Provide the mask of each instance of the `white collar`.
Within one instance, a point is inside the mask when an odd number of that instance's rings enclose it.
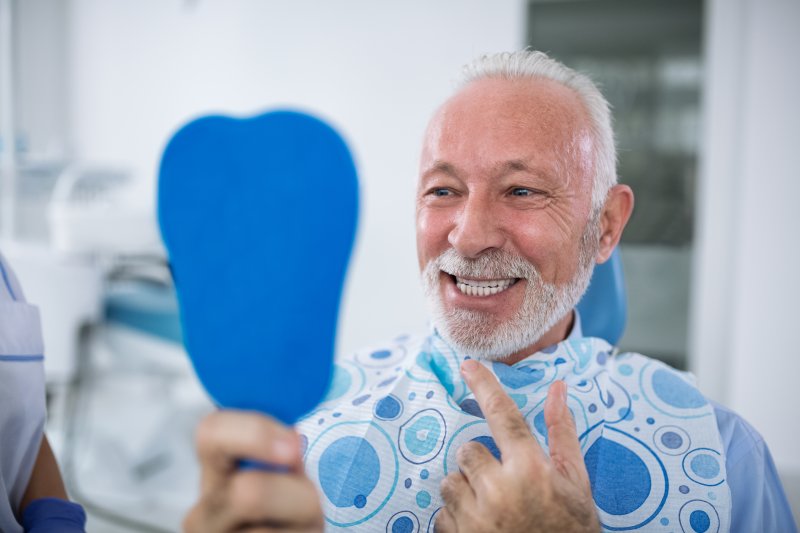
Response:
[[[582,338],[583,336],[580,313],[577,308],[574,308],[573,313],[574,318],[572,327],[570,332],[565,340],[574,340]]]

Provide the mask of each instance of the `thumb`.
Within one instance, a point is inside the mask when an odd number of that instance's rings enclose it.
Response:
[[[574,420],[567,404],[567,384],[561,380],[557,380],[549,388],[545,404],[545,422],[547,427],[550,456],[553,463],[560,473],[577,482],[589,484],[589,480],[582,454]]]

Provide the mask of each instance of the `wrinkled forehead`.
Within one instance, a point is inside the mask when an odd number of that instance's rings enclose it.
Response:
[[[433,161],[447,161],[458,165],[460,159],[470,158],[472,163],[496,164],[498,160],[524,158],[530,156],[541,160],[560,163],[569,173],[592,174],[593,162],[593,139],[591,134],[589,117],[584,105],[575,91],[555,81],[544,79],[513,80],[489,78],[471,82],[458,91],[437,110],[428,125],[422,150],[421,171]]]

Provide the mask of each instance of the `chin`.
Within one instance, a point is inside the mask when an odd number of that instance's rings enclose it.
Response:
[[[448,305],[443,286],[441,272],[453,267],[449,263],[441,267],[445,259],[441,258],[429,262],[423,271],[423,286],[432,314],[433,322],[438,332],[459,354],[492,361],[502,361],[515,354],[523,354],[527,348],[531,350],[556,324],[574,308],[588,285],[592,270],[592,263],[584,259],[576,275],[569,283],[559,285],[543,281],[540,274],[532,265],[522,273],[512,269],[500,274],[493,273],[489,277],[513,277],[523,279],[524,295],[514,309],[483,310],[465,306]],[[450,299],[451,304],[460,300]]]
[[[437,330],[444,340],[460,353],[480,359],[492,361],[502,361],[536,343],[552,325],[538,321],[529,321],[519,316],[499,323],[494,317],[478,312],[466,310],[453,310],[440,315],[434,314],[434,320]]]

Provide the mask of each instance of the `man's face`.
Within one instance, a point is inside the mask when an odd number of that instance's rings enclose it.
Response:
[[[588,117],[578,97],[570,90],[550,80],[513,81],[487,78],[468,85],[447,102],[434,117],[428,129],[422,153],[417,201],[417,248],[424,286],[434,312],[434,322],[445,338],[459,348],[476,356],[497,359],[528,349],[569,312],[586,288],[597,250],[597,217],[591,217],[593,153]]]

